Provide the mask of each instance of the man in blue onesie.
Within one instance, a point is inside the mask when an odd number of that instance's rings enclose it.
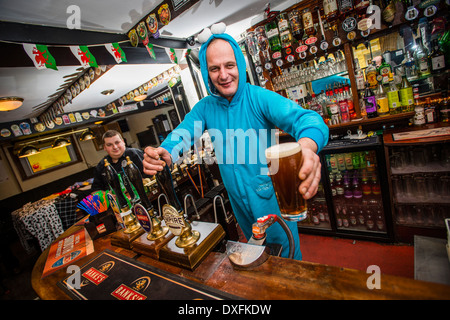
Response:
[[[252,224],[260,217],[269,214],[280,213],[270,176],[267,175],[267,163],[265,157],[265,149],[275,143],[274,137],[276,127],[280,128],[296,139],[301,146],[304,159],[299,175],[303,181],[298,190],[307,200],[316,194],[320,178],[320,161],[317,154],[328,141],[328,129],[320,115],[313,111],[303,109],[293,102],[276,93],[246,82],[246,66],[243,54],[236,41],[228,34],[213,34],[201,47],[199,55],[203,79],[210,95],[199,101],[186,116],[182,123],[167,137],[159,148],[146,147],[143,164],[145,174],[152,175],[162,170],[163,165],[179,159],[180,152],[187,152],[207,129],[211,138],[222,178],[230,199],[235,216],[247,239],[251,237]],[[279,224],[274,224],[267,231],[267,242],[283,245],[282,257],[287,257],[289,252],[289,244],[287,236]],[[294,235],[295,247],[294,259],[301,260],[301,254],[297,224],[293,222],[286,222]]]

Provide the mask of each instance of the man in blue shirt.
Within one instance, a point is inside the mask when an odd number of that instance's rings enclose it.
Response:
[[[293,102],[276,93],[246,82],[246,66],[244,57],[236,41],[228,34],[213,34],[202,46],[199,54],[202,76],[210,95],[198,102],[186,116],[182,123],[170,134],[159,148],[147,147],[144,151],[143,167],[146,174],[152,175],[161,170],[163,166],[179,159],[180,153],[187,152],[200,137],[204,130],[208,130],[215,152],[222,178],[230,199],[235,216],[247,239],[251,237],[252,224],[260,217],[274,213],[280,215],[278,204],[270,177],[267,173],[267,163],[265,157],[265,149],[275,143],[276,126],[293,136],[302,147],[303,163],[299,173],[302,182],[298,190],[307,200],[316,193],[320,179],[320,161],[317,153],[328,142],[328,129],[320,115],[313,111],[303,109]],[[288,238],[279,224],[274,224],[267,231],[267,242],[278,243],[283,246],[282,256],[287,258],[289,250]],[[296,222],[286,222],[294,235],[295,248],[294,259],[302,260],[297,226]]]

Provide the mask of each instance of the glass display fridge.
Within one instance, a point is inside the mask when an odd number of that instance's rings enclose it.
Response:
[[[319,190],[315,197],[308,201],[308,219],[299,223],[299,232],[316,233],[371,240],[392,241],[393,237],[390,205],[389,188],[384,157],[384,149],[378,135],[361,139],[351,139],[331,140],[325,148],[319,154],[322,164],[322,177]]]

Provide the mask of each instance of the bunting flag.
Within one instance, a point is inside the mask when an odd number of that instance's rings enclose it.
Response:
[[[50,69],[57,70],[56,62],[54,58],[50,53],[46,45],[32,44],[25,44],[24,42],[23,46],[25,51],[31,59],[37,69],[45,69],[49,68]]]
[[[105,47],[109,53],[113,56],[116,61],[116,63],[127,62],[126,56],[124,52],[121,48],[118,43],[108,43],[110,44],[105,44]]]
[[[156,55],[153,48],[153,45],[149,43],[148,34],[146,26],[144,22],[142,22],[144,21],[140,22],[136,29],[139,37],[142,41],[143,44],[146,48],[151,58],[155,59],[156,61]]]
[[[85,68],[90,67],[88,66],[94,67],[98,67],[98,65],[95,58],[90,52],[87,46],[70,46],[71,51],[80,62],[81,65]]]
[[[181,49],[165,48],[166,53],[170,59],[172,63],[178,64],[183,63],[181,62],[185,60],[187,54],[191,51],[186,49]]]
[[[177,63],[177,56],[175,50],[176,49],[170,48],[165,48],[166,53],[170,59],[172,63]]]

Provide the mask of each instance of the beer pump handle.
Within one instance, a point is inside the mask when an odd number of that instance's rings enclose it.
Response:
[[[173,184],[172,175],[169,167],[166,163],[164,166],[162,171],[157,172],[156,177],[156,179],[160,187],[162,192],[167,196],[169,204],[173,206],[178,212],[183,212],[183,209],[175,192],[175,189]]]
[[[128,155],[126,158],[127,160],[127,164],[124,169],[125,172],[130,182],[133,186],[137,193],[143,206],[144,206],[147,211],[153,210],[153,206],[147,196],[144,188],[142,176],[139,170],[136,165],[132,162]]]

